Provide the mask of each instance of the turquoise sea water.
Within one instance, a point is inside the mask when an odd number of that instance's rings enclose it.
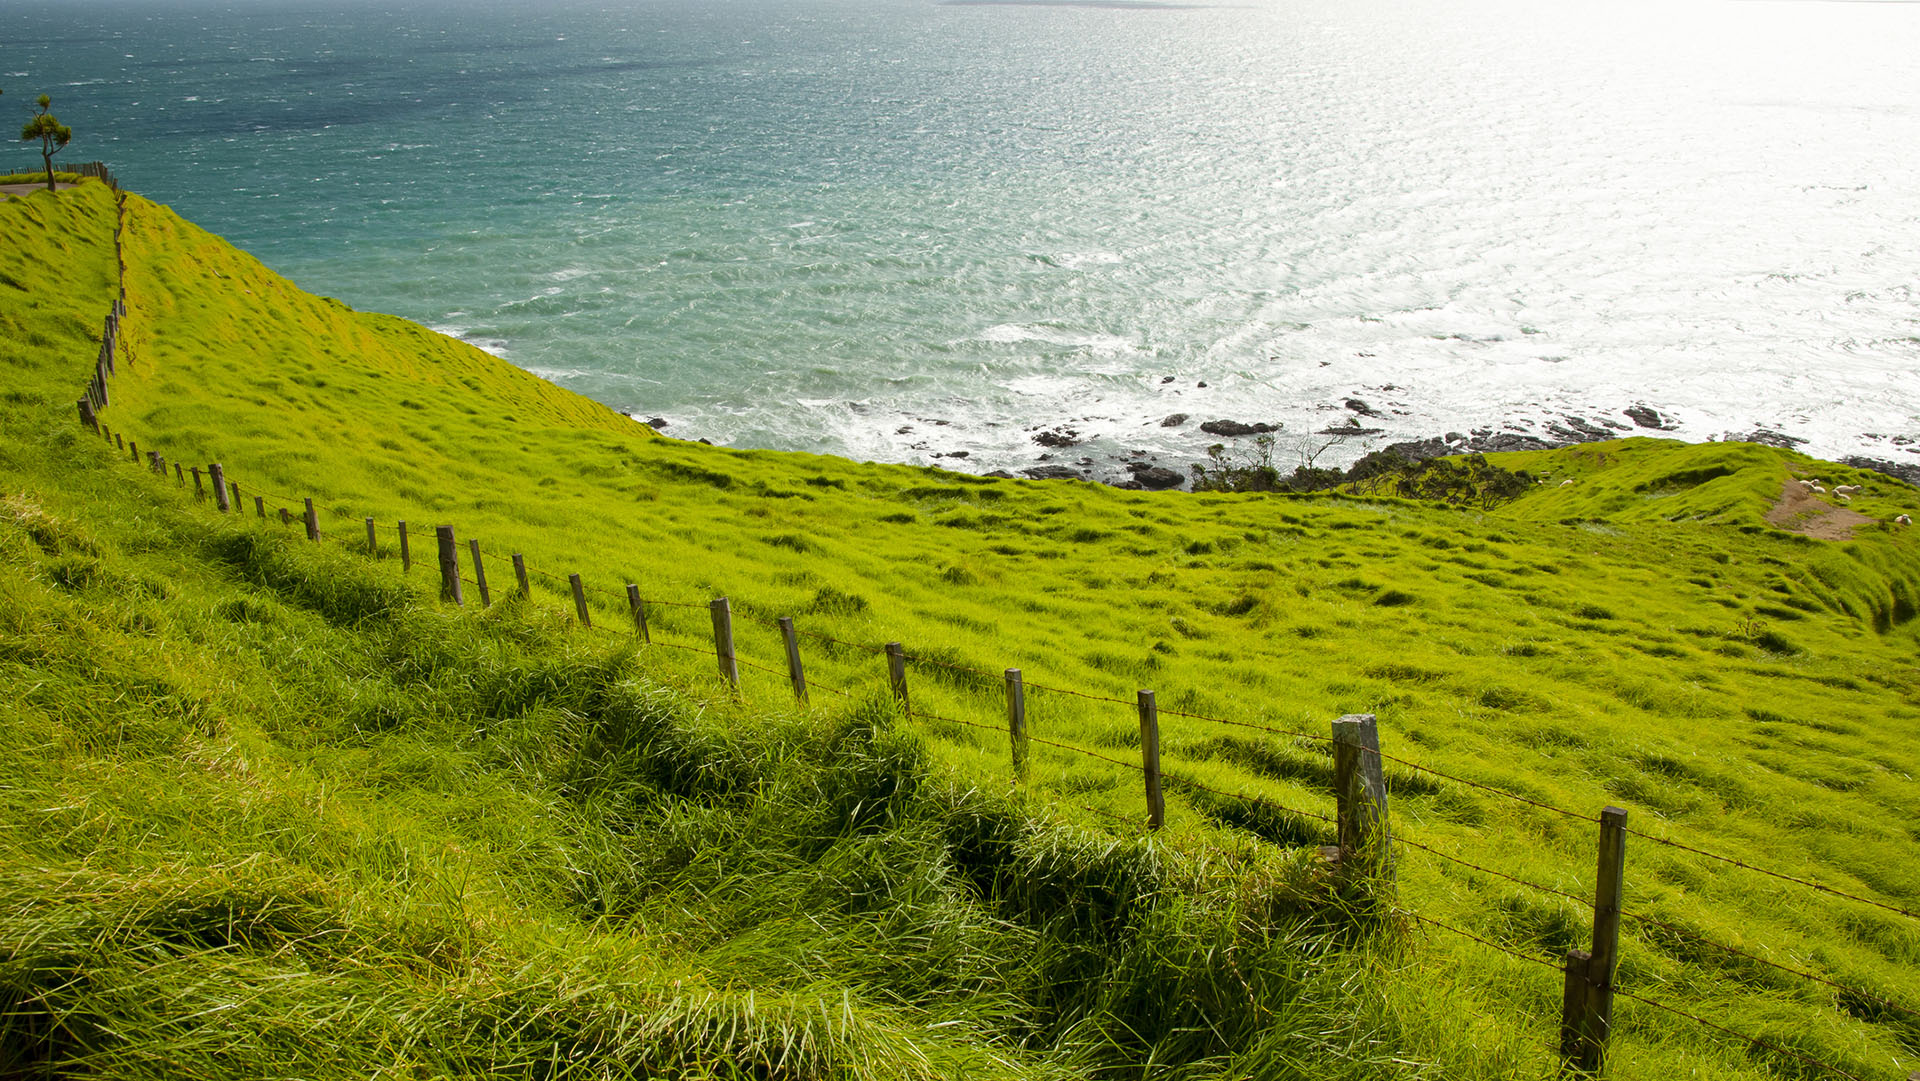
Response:
[[[430,324],[687,438],[925,462],[975,470],[1032,464],[1037,430],[1067,426],[1089,441],[1058,459],[1146,450],[1179,469],[1202,453],[1204,419],[1281,422],[1283,456],[1367,404],[1373,443],[1487,426],[1543,433],[1569,416],[1632,426],[1622,409],[1650,404],[1696,440],[1774,428],[1825,454],[1920,459],[1920,3],[1735,2],[1584,5],[1256,0],[1244,4],[921,0],[657,0],[630,4],[69,2],[11,4],[0,52],[0,112],[45,91],[76,134],[70,160],[106,159],[126,183],[240,244],[309,289]]]

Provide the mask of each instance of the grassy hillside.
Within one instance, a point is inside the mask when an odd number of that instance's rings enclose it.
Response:
[[[12,997],[0,1075],[71,1057],[93,1071],[308,1073],[303,1040],[353,1047],[340,1072],[370,1074],[389,1056],[415,1072],[838,1076],[1071,1075],[1534,1077],[1550,1071],[1561,980],[1548,964],[1585,940],[1594,827],[1476,786],[1591,815],[1610,803],[1630,810],[1628,912],[1621,988],[1863,1077],[1904,1077],[1920,1053],[1920,921],[1656,843],[1669,839],[1919,912],[1920,542],[1883,520],[1920,507],[1912,487],[1765,447],[1636,440],[1507,458],[1549,481],[1491,513],[1372,498],[1137,493],[701,446],[670,439],[425,329],[309,295],[160,206],[129,198],[126,346],[106,423],[176,462],[222,462],[245,496],[315,497],[329,543],[309,546],[275,522],[222,519],[81,430],[73,416],[113,286],[112,201],[94,184],[0,205],[0,364],[6,365],[4,554],[7,910],[0,993]],[[1400,852],[1397,904],[1513,954],[1405,916],[1357,927],[1313,855],[1331,837],[1327,722],[1350,711],[1379,715]],[[1642,1003],[1622,1001],[1611,1076],[1821,1076],[1803,1061]],[[430,525],[482,540],[496,599],[511,594],[510,552],[536,568],[535,600],[455,611],[432,600]],[[1795,476],[1864,485],[1849,509],[1873,518],[1845,541],[1814,540],[1765,520]],[[1159,695],[1170,797],[1168,830],[1146,838],[1137,770],[1136,687]],[[1037,747],[1028,784],[1010,786],[999,673],[1023,668]],[[696,648],[707,640],[706,599],[731,597],[748,668],[737,701]],[[771,618],[792,615],[804,632],[816,709],[793,707]],[[900,717],[885,696],[884,641],[907,644],[916,717]],[[596,632],[571,630],[563,578],[577,571],[596,592]],[[653,649],[621,632],[626,582],[652,599]],[[390,526],[411,522],[417,564],[402,574]],[[381,559],[365,559],[364,517],[382,523]],[[1845,985],[1814,984],[1712,943]]]

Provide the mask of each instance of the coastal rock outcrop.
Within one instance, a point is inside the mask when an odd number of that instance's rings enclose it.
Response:
[[[1229,419],[1205,421],[1200,427],[1202,431],[1210,434],[1227,437],[1236,437],[1271,433],[1279,430],[1279,426],[1262,422],[1250,424]]]

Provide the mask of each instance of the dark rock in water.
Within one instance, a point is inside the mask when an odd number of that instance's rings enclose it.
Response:
[[[904,425],[896,429],[895,435],[905,435],[913,433],[915,429],[910,425]]]
[[[1151,490],[1161,490],[1178,487],[1185,479],[1180,473],[1164,467],[1142,463],[1131,463],[1126,467],[1133,478],[1141,487]]]
[[[1320,430],[1315,434],[1334,436],[1359,436],[1381,434],[1386,430],[1382,428],[1365,428],[1360,426],[1350,418],[1346,424],[1333,426]]]
[[[1196,383],[1196,388],[1208,388],[1209,384],[1204,381],[1200,381]]]
[[[1033,437],[1033,441],[1043,446],[1054,448],[1062,448],[1072,446],[1081,442],[1079,434],[1076,430],[1065,428],[1057,428],[1044,431]]]
[[[1183,413],[1177,413],[1168,416],[1162,419],[1159,426],[1166,427],[1178,427],[1186,423],[1190,415]]]
[[[1459,432],[1447,432],[1443,438],[1446,443],[1463,443],[1467,440],[1467,436],[1463,433]]]
[[[1749,442],[1789,450],[1807,443],[1807,439],[1795,437],[1779,432],[1766,429],[1757,429],[1752,432],[1744,434],[1730,434],[1725,437],[1725,441]]]
[[[1075,480],[1084,479],[1084,474],[1076,469],[1063,466],[1039,466],[1026,469],[1022,471],[1027,477],[1040,480]]]
[[[1643,404],[1638,404],[1623,411],[1638,427],[1660,430],[1674,430],[1675,426],[1654,409]]]
[[[1550,423],[1547,428],[1550,434],[1569,443],[1579,443],[1601,441],[1615,438],[1614,434],[1605,428],[1581,418],[1566,415],[1564,423]]]
[[[710,446],[714,445],[711,440],[703,437],[697,440],[698,442],[704,445]]]
[[[1174,382],[1176,377],[1169,375],[1162,378],[1160,382],[1164,385]]]
[[[1277,425],[1262,422],[1251,424],[1230,420],[1211,420],[1200,425],[1202,431],[1210,434],[1229,437],[1264,434],[1279,430]]]
[[[1442,440],[1433,438],[1422,440],[1401,442],[1387,446],[1382,453],[1402,458],[1410,462],[1418,462],[1445,456],[1454,453],[1455,449]]]
[[[1559,445],[1533,436],[1503,432],[1492,436],[1480,437],[1471,440],[1465,449],[1471,452],[1484,453],[1496,453],[1553,449]]]
[[[950,458],[964,459],[970,457],[970,452],[963,450],[959,451],[949,452],[946,456]]]
[[[1363,400],[1355,398],[1347,398],[1344,403],[1346,408],[1362,416],[1373,418],[1381,417],[1380,413]]]
[[[999,479],[1016,479],[1015,475],[1005,470],[996,469],[983,474],[983,476]]]
[[[648,419],[643,423],[656,430],[661,429],[668,426],[668,421],[663,418],[656,417]]]
[[[1842,459],[1842,463],[1855,468],[1869,470],[1901,480],[1911,485],[1920,486],[1920,464],[1907,464],[1858,456],[1853,456]]]

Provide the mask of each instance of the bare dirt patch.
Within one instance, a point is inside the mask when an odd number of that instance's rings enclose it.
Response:
[[[1783,529],[1820,539],[1833,540],[1849,540],[1858,526],[1874,523],[1874,519],[1847,508],[1828,503],[1823,495],[1804,486],[1795,478],[1784,482],[1780,497],[1765,516],[1769,523]]]

